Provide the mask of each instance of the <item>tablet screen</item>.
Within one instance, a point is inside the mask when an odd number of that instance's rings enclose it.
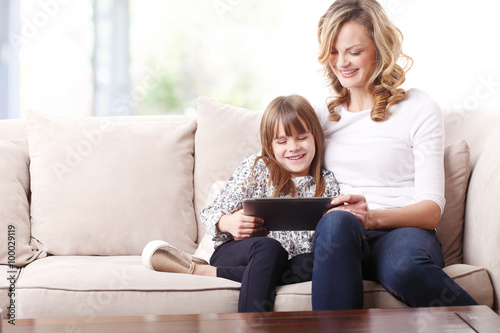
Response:
[[[332,207],[331,202],[333,198],[315,197],[310,198],[259,198],[245,199],[243,202],[243,211],[245,215],[260,217],[264,220],[264,224],[269,231],[315,230],[317,224],[323,215]]]

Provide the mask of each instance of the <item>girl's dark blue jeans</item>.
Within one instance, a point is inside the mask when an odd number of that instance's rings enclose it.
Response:
[[[265,237],[252,237],[238,241],[231,241],[223,244],[216,248],[210,260],[210,264],[217,267],[217,276],[242,283],[241,284],[238,307],[238,312],[263,312],[272,311],[274,307],[275,293],[275,289],[278,282],[286,267],[288,260],[288,253],[277,240]]]

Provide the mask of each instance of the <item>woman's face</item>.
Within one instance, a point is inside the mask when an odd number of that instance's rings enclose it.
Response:
[[[372,41],[368,35],[365,27],[355,21],[347,21],[341,28],[333,44],[329,60],[330,65],[335,75],[336,75],[343,87],[351,89],[351,91],[358,89],[362,91],[366,91],[366,84],[372,73],[376,60],[376,50]]]

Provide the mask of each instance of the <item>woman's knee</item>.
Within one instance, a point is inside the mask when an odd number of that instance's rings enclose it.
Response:
[[[344,211],[332,211],[324,216],[319,222],[316,228],[316,236],[321,236],[326,235],[330,237],[338,235],[340,237],[345,237],[350,234],[356,236],[363,232],[363,228],[360,222],[352,213]]]
[[[364,230],[359,220],[351,213],[344,211],[332,211],[324,216],[320,221],[317,226],[314,240],[313,251],[322,258],[329,258],[333,255],[349,256],[353,255],[360,256],[361,251],[365,234]]]

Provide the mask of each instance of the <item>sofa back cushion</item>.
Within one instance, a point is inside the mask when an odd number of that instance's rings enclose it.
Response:
[[[195,138],[195,170],[194,174],[195,188],[195,206],[197,217],[202,209],[208,204],[207,198],[214,198],[213,192],[220,188],[220,183],[227,181],[235,169],[246,155],[256,153],[260,151],[259,129],[262,112],[253,111],[220,103],[207,97],[199,97],[197,111],[198,127]],[[205,228],[199,221],[199,242],[205,232]]]
[[[31,207],[32,235],[47,253],[57,255],[138,255],[149,240],[162,239],[186,251],[194,252],[197,232],[193,203],[194,134],[196,128],[196,117],[180,116],[165,116],[102,118],[73,118],[48,115],[32,111],[27,113],[32,197]]]
[[[469,148],[465,140],[459,140],[450,144],[445,147],[444,163],[445,171],[445,194],[446,204],[437,229],[437,233],[445,259],[445,266],[462,263],[464,217],[467,189],[471,172],[471,168]]]
[[[27,140],[27,134],[26,121],[23,119],[2,119],[0,122],[0,140],[7,140],[20,139]]]

